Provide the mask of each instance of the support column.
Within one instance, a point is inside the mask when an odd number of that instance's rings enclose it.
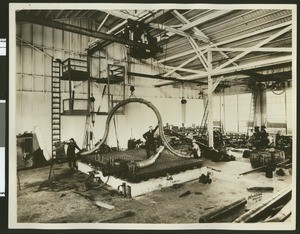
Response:
[[[261,126],[266,124],[266,92],[263,90],[256,90],[255,92],[256,97],[254,98],[256,99],[255,104],[255,117],[254,126],[258,126],[261,127]]]
[[[261,103],[261,125],[266,125],[267,123],[267,106],[266,108],[267,103],[266,92],[267,91],[263,90],[261,92],[261,101],[260,99]]]
[[[87,145],[86,145],[89,150],[91,147],[90,135],[91,129],[90,123],[91,119],[91,78],[90,72],[91,68],[90,69],[91,62],[91,58],[88,53],[87,58],[87,72],[88,76],[87,93],[87,105],[86,122],[86,130],[85,134],[86,134]]]
[[[183,101],[181,105],[182,109],[181,107],[182,113],[182,127],[186,127],[186,103],[184,102],[183,104]],[[186,100],[184,89],[185,89],[184,83],[182,83],[182,101],[185,100]]]
[[[210,50],[209,49],[207,53],[208,67],[208,125],[209,143],[209,147],[213,147],[214,144],[213,139],[213,114],[212,97],[213,87],[213,83],[211,75],[212,71],[212,51]]]

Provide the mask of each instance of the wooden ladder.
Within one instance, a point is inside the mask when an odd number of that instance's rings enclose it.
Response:
[[[208,110],[208,102],[207,100],[205,107],[205,108],[201,122],[199,130],[198,137],[202,136],[205,132],[205,130],[207,127]]]
[[[60,83],[61,67],[59,62],[55,60],[52,59],[52,78],[51,82],[52,86],[51,92],[52,92],[51,106],[52,110],[51,122],[52,128],[51,126],[52,134],[52,158],[56,158],[56,149],[55,144],[61,141],[61,114],[60,116],[61,108],[61,94]]]

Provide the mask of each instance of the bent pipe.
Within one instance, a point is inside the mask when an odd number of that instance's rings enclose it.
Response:
[[[158,121],[159,130],[159,134],[164,145],[171,153],[179,157],[188,158],[189,158],[189,156],[181,153],[181,152],[171,147],[171,146],[167,141],[166,137],[165,137],[163,128],[162,119],[160,114],[157,108],[150,102],[144,99],[140,98],[130,98],[123,101],[119,102],[116,106],[112,108],[108,115],[105,126],[105,131],[101,140],[99,144],[94,148],[90,150],[85,151],[80,154],[82,156],[88,155],[93,153],[97,150],[98,150],[101,145],[105,142],[108,136],[110,125],[111,120],[112,118],[116,112],[120,107],[125,106],[130,103],[140,103],[144,104],[150,108],[151,109],[152,109],[156,116]]]
[[[144,168],[150,166],[155,163],[155,162],[160,155],[163,150],[164,150],[164,146],[160,146],[159,150],[158,151],[155,155],[153,155],[148,159],[142,161],[136,162],[136,166],[141,169],[142,168]]]

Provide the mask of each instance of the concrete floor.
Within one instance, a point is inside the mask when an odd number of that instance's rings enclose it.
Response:
[[[84,181],[88,176],[80,172],[70,173],[66,163],[55,165],[55,169],[56,181],[48,182],[49,167],[39,168],[21,171],[19,173],[21,185],[21,190],[18,190],[17,199],[17,219],[19,223],[99,223],[103,222],[124,223],[198,223],[199,217],[221,206],[226,205],[242,198],[246,198],[247,202],[246,206],[237,212],[217,221],[220,222],[231,222],[242,213],[261,202],[292,183],[291,170],[286,170],[286,176],[279,176],[275,173],[272,179],[266,178],[264,172],[257,172],[238,177],[239,173],[252,169],[248,159],[242,158],[241,153],[232,153],[237,157],[237,161],[225,162],[213,162],[205,159],[204,164],[212,172],[211,176],[212,180],[212,184],[205,184],[194,181],[186,183],[178,188],[171,187],[162,189],[136,198],[125,198],[118,196],[112,196],[105,190],[92,190],[86,191],[84,187]],[[262,193],[261,200],[256,200],[252,197],[253,193],[247,191],[247,188],[254,186],[270,186],[274,187],[274,192]],[[112,210],[97,207],[89,200],[75,192],[79,192],[90,197],[95,201],[99,201],[114,206]],[[178,197],[186,191],[190,191],[190,195],[183,197]],[[212,168],[220,170],[220,172],[210,169]]]

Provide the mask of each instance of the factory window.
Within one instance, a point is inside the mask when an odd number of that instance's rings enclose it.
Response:
[[[247,133],[248,127],[248,122],[252,122],[253,120],[253,116],[250,115],[250,110],[252,115],[253,111],[253,103],[251,102],[252,94],[250,93],[246,93],[248,94],[241,94],[237,95],[238,101],[238,131],[240,132]]]
[[[220,128],[221,126],[221,103],[222,105],[221,100],[221,95],[215,95],[217,96],[213,96],[213,123],[214,127],[216,127]]]
[[[252,95],[251,93],[247,93],[245,94],[231,95],[227,95],[224,97],[225,113],[225,131],[228,132],[240,132],[247,133],[248,127],[248,122],[254,121],[252,116],[250,116],[251,107],[253,110],[253,104],[251,101]]]
[[[225,109],[225,131],[228,132],[237,132],[238,130],[238,126],[237,121],[238,123],[238,117],[237,113],[238,109],[237,100],[237,95],[227,95],[224,97]]]
[[[286,91],[281,94],[276,94],[271,91],[267,91],[266,94],[267,119],[267,123],[269,131],[274,133],[279,130],[283,130],[282,131],[287,133],[291,131],[292,113],[292,94],[291,89],[287,89]]]

